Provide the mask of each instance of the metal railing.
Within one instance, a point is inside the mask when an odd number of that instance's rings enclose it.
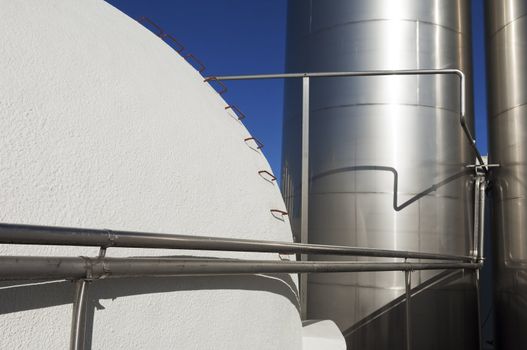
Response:
[[[472,262],[475,257],[406,251],[365,248],[331,245],[309,244],[272,241],[225,238],[141,232],[137,232],[102,229],[94,229],[63,227],[11,224],[0,223],[0,244],[58,245],[81,246],[95,246],[105,250],[109,247],[192,250],[271,253],[284,254],[310,254],[376,257],[411,259],[421,259]],[[0,269],[0,279],[3,277]]]
[[[284,273],[288,274],[299,273],[332,273],[355,272],[392,271],[435,270],[452,269],[478,269],[481,265],[476,262],[433,262],[429,263],[413,262],[368,262],[346,261],[287,261],[216,259],[210,258],[179,258],[175,257],[165,258],[148,257],[128,258],[88,257],[1,256],[0,261],[0,275],[2,280],[72,280],[85,279],[91,281],[99,279],[130,277],[166,277],[183,276],[268,274]]]
[[[461,128],[479,163],[473,166],[476,172],[479,168],[486,175],[488,169],[478,149],[474,138],[466,122],[466,76],[460,69],[412,69],[408,70],[384,70],[362,71],[293,73],[246,75],[216,76],[206,77],[204,81],[209,83],[214,82],[220,83],[223,81],[246,80],[279,79],[302,79],[302,109],[301,158],[300,231],[300,242],[308,243],[309,183],[309,150],[310,78],[316,78],[391,76],[428,75],[455,75],[459,77],[460,93],[459,99],[460,101],[459,120]],[[301,310],[305,319],[307,306],[307,281],[305,276],[300,276],[300,288]],[[394,208],[397,208],[397,196],[396,189],[397,174],[395,170]],[[371,164],[354,168],[380,167]],[[307,257],[300,255],[302,261]],[[431,191],[435,190],[436,186],[432,186]],[[482,231],[478,237],[483,235]]]
[[[84,349],[87,282],[103,278],[159,276],[233,275],[277,273],[296,273],[300,274],[387,271],[401,271],[405,273],[406,307],[406,334],[407,348],[410,348],[410,323],[411,271],[426,270],[469,269],[478,270],[482,265],[482,252],[483,228],[481,224],[475,227],[474,238],[478,240],[470,256],[465,256],[405,251],[329,245],[307,244],[308,181],[309,139],[309,78],[330,77],[453,74],[460,78],[460,125],[473,148],[480,164],[473,167],[483,170],[485,178],[487,169],[465,122],[465,76],[459,69],[442,69],[438,70],[412,70],[278,74],[207,77],[205,82],[219,82],[228,80],[301,78],[303,82],[302,139],[301,243],[279,242],[198,236],[176,235],[142,232],[11,224],[0,224],[0,243],[11,244],[90,246],[101,247],[98,257],[62,257],[6,256],[0,257],[0,280],[49,280],[64,279],[76,281],[70,345],[71,349]],[[251,252],[286,254],[299,254],[303,261],[242,260],[206,258],[190,258],[173,257],[109,258],[104,255],[109,247],[147,248],[208,251]],[[304,261],[308,254],[393,258],[404,259],[398,262],[318,261]],[[485,181],[478,181],[478,196],[475,200],[476,206],[474,222],[483,223]],[[305,310],[305,285],[305,279],[301,279],[301,310]],[[433,262],[410,262],[409,259],[434,260]]]
[[[340,246],[210,237],[204,236],[172,235],[155,233],[30,225],[8,224],[0,224],[0,243],[8,244],[57,245],[100,247],[99,257],[0,256],[0,280],[52,280],[63,279],[76,281],[76,289],[73,307],[70,348],[76,350],[84,348],[86,313],[86,299],[88,282],[104,278],[137,277],[160,277],[214,275],[237,275],[279,273],[332,273],[386,271],[401,271],[405,273],[407,311],[409,310],[411,287],[410,272],[420,270],[478,269],[483,265],[476,257]],[[105,258],[106,250],[111,247],[174,249],[183,250],[252,252],[284,254],[307,254],[399,258],[405,260],[400,262],[317,261],[236,260],[232,259],[164,257],[118,258]],[[433,260],[438,262],[409,262],[408,259]],[[409,336],[410,318],[407,312],[407,334]]]

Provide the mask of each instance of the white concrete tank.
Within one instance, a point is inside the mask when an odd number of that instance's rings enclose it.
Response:
[[[98,0],[30,0],[20,1],[0,0],[0,186],[0,222],[114,229],[288,241],[292,239],[288,218],[280,220],[271,215],[270,209],[285,209],[277,184],[262,179],[258,170],[271,170],[264,155],[243,141],[250,135],[221,98],[185,60],[155,35],[105,2]],[[94,349],[299,349],[303,346],[295,281],[290,275],[260,276],[107,280],[94,282],[89,287],[88,346]],[[1,282],[0,287],[0,349],[64,349],[68,347],[74,286],[71,282],[58,281],[43,283]],[[0,255],[97,255],[96,248],[47,247],[0,245]],[[107,256],[152,255],[174,255],[176,251],[109,249]],[[222,256],[278,260],[278,255],[250,254],[226,254]]]

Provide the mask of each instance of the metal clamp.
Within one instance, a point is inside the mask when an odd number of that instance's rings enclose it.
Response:
[[[110,247],[114,245],[117,239],[117,236],[112,230],[108,229],[104,229],[108,236],[108,243],[106,247]]]
[[[227,87],[222,81],[217,79],[214,77],[208,77],[203,81],[209,83],[218,93],[219,94],[221,95],[227,92]],[[217,85],[221,87],[221,90],[216,89],[215,85]],[[215,84],[212,84],[212,82],[215,82]]]
[[[139,23],[143,24],[146,28],[150,29],[145,23],[154,28],[157,32],[158,33],[153,32],[160,38],[166,42],[168,38],[172,43],[176,45],[176,47],[175,47],[169,43],[169,47],[170,45],[176,52],[181,53],[185,48],[177,39],[170,34],[166,33],[160,26],[148,18],[144,16],[143,16],[138,19]]]
[[[258,174],[264,178],[264,179],[269,180],[272,182],[277,180],[276,176],[275,176],[270,172],[266,170],[262,170],[258,171]],[[271,179],[267,179],[268,176]],[[267,177],[262,175],[267,175]]]
[[[473,168],[477,170],[483,168],[489,168],[487,169],[494,168],[499,168],[501,165],[497,163],[494,163],[490,164],[483,164],[485,165],[477,164],[469,164],[464,167],[469,168]]]
[[[105,246],[101,246],[99,250],[99,252],[98,257],[100,258],[104,258],[106,255],[107,247]]]
[[[197,69],[199,73],[202,73],[206,68],[204,64],[198,59],[197,58],[194,54],[190,53],[184,56],[184,57],[187,62],[188,62]],[[196,64],[197,62],[198,67],[194,66],[191,61],[194,61]]]
[[[155,28],[158,32],[159,33],[153,33],[160,37],[163,37],[164,33],[164,30],[158,25],[154,22],[148,18],[144,16],[141,16],[137,21],[142,24],[147,28],[150,29],[144,24],[146,23]]]
[[[225,110],[231,109],[236,115],[238,117],[238,121],[239,120],[245,119],[245,114],[241,112],[239,108],[234,105],[229,105],[225,107]]]
[[[256,145],[257,147],[255,148],[260,149],[264,147],[264,144],[260,141],[257,139],[253,137],[248,137],[250,138],[245,138],[244,141],[245,142],[248,144],[248,141],[253,140],[253,141]]]
[[[279,252],[278,256],[281,261],[291,261],[292,259],[291,260],[291,255],[289,254],[280,254]]]
[[[167,37],[171,42],[177,45],[177,47],[173,47],[175,46],[169,44],[176,52],[181,53],[185,48],[179,41],[170,34],[166,33],[163,33],[159,35],[162,39],[166,41]]]

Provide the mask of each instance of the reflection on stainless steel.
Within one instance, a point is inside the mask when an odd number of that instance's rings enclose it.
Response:
[[[389,76],[385,77],[312,78],[310,86],[310,153],[309,242],[329,244],[410,250],[467,255],[472,247],[472,177],[463,166],[474,162],[474,157],[459,125],[460,95],[458,78],[454,76]],[[470,52],[470,2],[465,0],[374,0],[362,1],[340,0],[289,0],[288,16],[287,69],[292,72],[347,71],[458,68],[467,75],[467,121],[469,129],[473,128]],[[343,330],[355,330],[347,335],[350,348],[405,348],[404,307],[390,309],[374,322],[363,322],[405,294],[405,275],[399,272],[309,276],[307,318],[333,318]],[[423,302],[411,302],[412,344],[414,348],[433,348],[466,349],[477,347],[477,329],[475,281],[470,272],[463,277],[436,285],[421,297]],[[297,240],[300,232],[301,148],[301,81],[287,80],[286,85],[282,182],[283,190]],[[438,273],[432,272],[413,272],[411,285],[417,288]],[[394,195],[394,174],[381,169],[395,169],[398,175],[398,186]],[[432,304],[425,313],[421,307],[428,302]]]
[[[487,2],[487,29],[489,109],[489,153],[490,161],[500,163],[501,167],[493,171],[493,233],[495,260],[495,306],[496,339],[499,349],[516,349],[523,348],[527,342],[527,184],[527,0],[496,0]]]

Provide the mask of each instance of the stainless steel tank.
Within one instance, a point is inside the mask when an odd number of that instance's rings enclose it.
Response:
[[[474,163],[474,157],[459,125],[460,92],[458,76],[391,76],[387,77],[319,78],[311,80],[310,109],[310,147],[309,242],[453,254],[468,254],[472,243],[472,177],[464,165]],[[471,71],[470,0],[290,0],[288,6],[287,47],[287,72],[297,72],[459,68],[467,75],[467,116],[469,124],[473,128]],[[346,336],[350,349],[396,349],[404,347],[404,273],[396,272],[308,276],[307,315],[308,319],[327,318],[335,320]],[[419,349],[469,349],[478,347],[477,307],[474,276],[469,272],[457,271],[452,273],[412,272],[413,294],[411,312],[412,346]],[[301,82],[287,81],[284,119],[282,188],[291,215],[294,234],[299,237],[301,173]],[[356,166],[389,166],[389,171],[362,169]],[[394,193],[394,173],[398,175],[398,190]]]
[[[496,341],[499,349],[521,349],[527,344],[527,151],[527,0],[495,0],[486,2],[487,18],[487,47],[489,142],[489,162],[498,163],[502,166],[492,172],[493,195],[492,210],[494,253]]]

